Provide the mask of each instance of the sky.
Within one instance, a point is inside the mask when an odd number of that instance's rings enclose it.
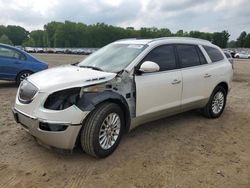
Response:
[[[28,30],[43,29],[44,24],[53,21],[63,21],[68,20],[78,22],[82,22],[86,24],[94,24],[98,22],[103,22],[107,24],[124,27],[133,27],[137,29],[141,27],[150,27],[167,28],[174,32],[182,29],[185,31],[197,30],[207,32],[214,32],[226,30],[231,34],[230,40],[235,40],[242,31],[250,32],[250,0],[70,0],[0,0],[0,25],[20,25]]]

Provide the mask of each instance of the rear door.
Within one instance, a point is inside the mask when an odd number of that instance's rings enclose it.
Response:
[[[211,78],[207,79],[207,86],[210,90],[210,94],[211,94],[215,87],[221,82],[225,82],[230,83],[232,78],[233,67],[231,63],[225,58],[221,50],[217,48],[216,47],[203,45],[202,47],[207,54],[211,62],[208,67],[207,72],[209,73],[210,77]]]
[[[25,56],[17,51],[13,49],[8,48],[3,46],[0,46],[0,79],[14,80],[15,79],[17,74],[21,71],[23,66],[24,66],[25,60]]]
[[[181,73],[182,71],[183,83],[183,89],[181,99],[182,109],[189,108],[187,109],[192,108],[198,107],[204,105],[204,103],[209,96],[209,93],[208,82],[211,78],[210,70],[205,58],[202,53],[200,49],[197,45],[181,44],[177,44],[176,47],[181,68],[182,68]]]
[[[175,47],[172,45],[163,45],[155,48],[146,56],[138,66],[146,61],[150,61],[154,62],[158,64],[160,68],[160,72],[148,73],[144,73],[135,76],[136,90],[136,116],[145,116],[149,119],[156,115],[160,115],[168,110],[171,111],[175,109],[180,111],[181,98],[182,84],[182,80],[181,71],[177,67],[177,61],[175,53]]]

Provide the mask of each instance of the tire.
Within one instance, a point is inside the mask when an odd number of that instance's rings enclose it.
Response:
[[[20,72],[17,76],[16,80],[16,84],[19,85],[24,79],[32,74],[32,72],[30,71],[24,71]]]
[[[208,118],[219,118],[223,112],[226,104],[227,94],[227,92],[224,87],[220,86],[217,86],[214,90],[207,104],[202,110],[203,115],[207,117]]]
[[[87,119],[82,129],[80,138],[82,147],[85,152],[93,156],[98,158],[102,158],[106,157],[112,153],[114,152],[120,141],[124,130],[125,125],[124,122],[124,114],[120,107],[116,104],[107,102],[100,104],[90,115]],[[112,118],[116,119],[110,122],[114,122],[113,125],[117,124],[116,129],[117,127],[117,130],[112,132],[111,128],[105,128],[105,123],[107,127],[108,127],[108,118]],[[109,139],[106,138],[111,137],[112,134],[114,140],[109,140],[110,145],[109,143],[104,141]],[[120,129],[118,133],[118,127],[118,125],[120,121]]]

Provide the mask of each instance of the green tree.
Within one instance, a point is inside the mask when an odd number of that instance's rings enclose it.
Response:
[[[237,45],[237,47],[244,47],[245,41],[247,34],[244,30],[237,39],[236,43]]]
[[[227,31],[223,31],[221,32],[217,32],[213,33],[213,35],[212,42],[216,45],[217,45],[222,48],[226,48],[227,46],[227,45],[230,35]]]
[[[176,32],[175,36],[184,36],[184,31],[182,30],[180,30]]]
[[[19,26],[8,25],[6,29],[6,33],[5,33],[15,46],[16,45],[21,45],[24,41],[28,39],[28,34],[30,33],[23,28]]]
[[[12,43],[10,39],[4,34],[0,37],[0,43],[2,43],[12,45]]]
[[[27,47],[35,47],[35,42],[33,38],[31,38],[27,39],[27,40],[23,42],[22,46]]]
[[[56,47],[54,46],[55,42],[55,33],[58,27],[64,23],[58,22],[52,21],[54,22],[47,23],[49,24],[44,25],[44,30],[46,31],[47,35],[48,47]]]
[[[244,47],[249,48],[250,48],[250,34],[249,32],[245,38],[244,43]]]
[[[229,42],[228,43],[228,48],[236,48],[237,46],[236,41],[232,40]]]
[[[0,25],[0,37],[4,34],[6,33],[6,27],[2,25]]]
[[[42,47],[46,46],[44,44],[44,39],[45,31],[41,30],[35,30],[31,32],[29,36],[34,40],[34,46],[37,47]]]

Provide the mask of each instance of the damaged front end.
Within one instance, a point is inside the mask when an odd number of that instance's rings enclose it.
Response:
[[[113,102],[118,104],[123,109],[126,120],[126,127],[128,131],[130,127],[130,122],[131,118],[135,117],[135,86],[134,82],[133,75],[129,75],[129,72],[124,71],[116,75],[117,76],[110,80],[102,83],[94,84],[82,87],[78,87],[59,91],[53,93],[49,95],[44,104],[44,108],[46,109],[59,111],[64,110],[72,106],[75,106],[85,112],[90,112],[95,109],[97,105],[105,101]]]

